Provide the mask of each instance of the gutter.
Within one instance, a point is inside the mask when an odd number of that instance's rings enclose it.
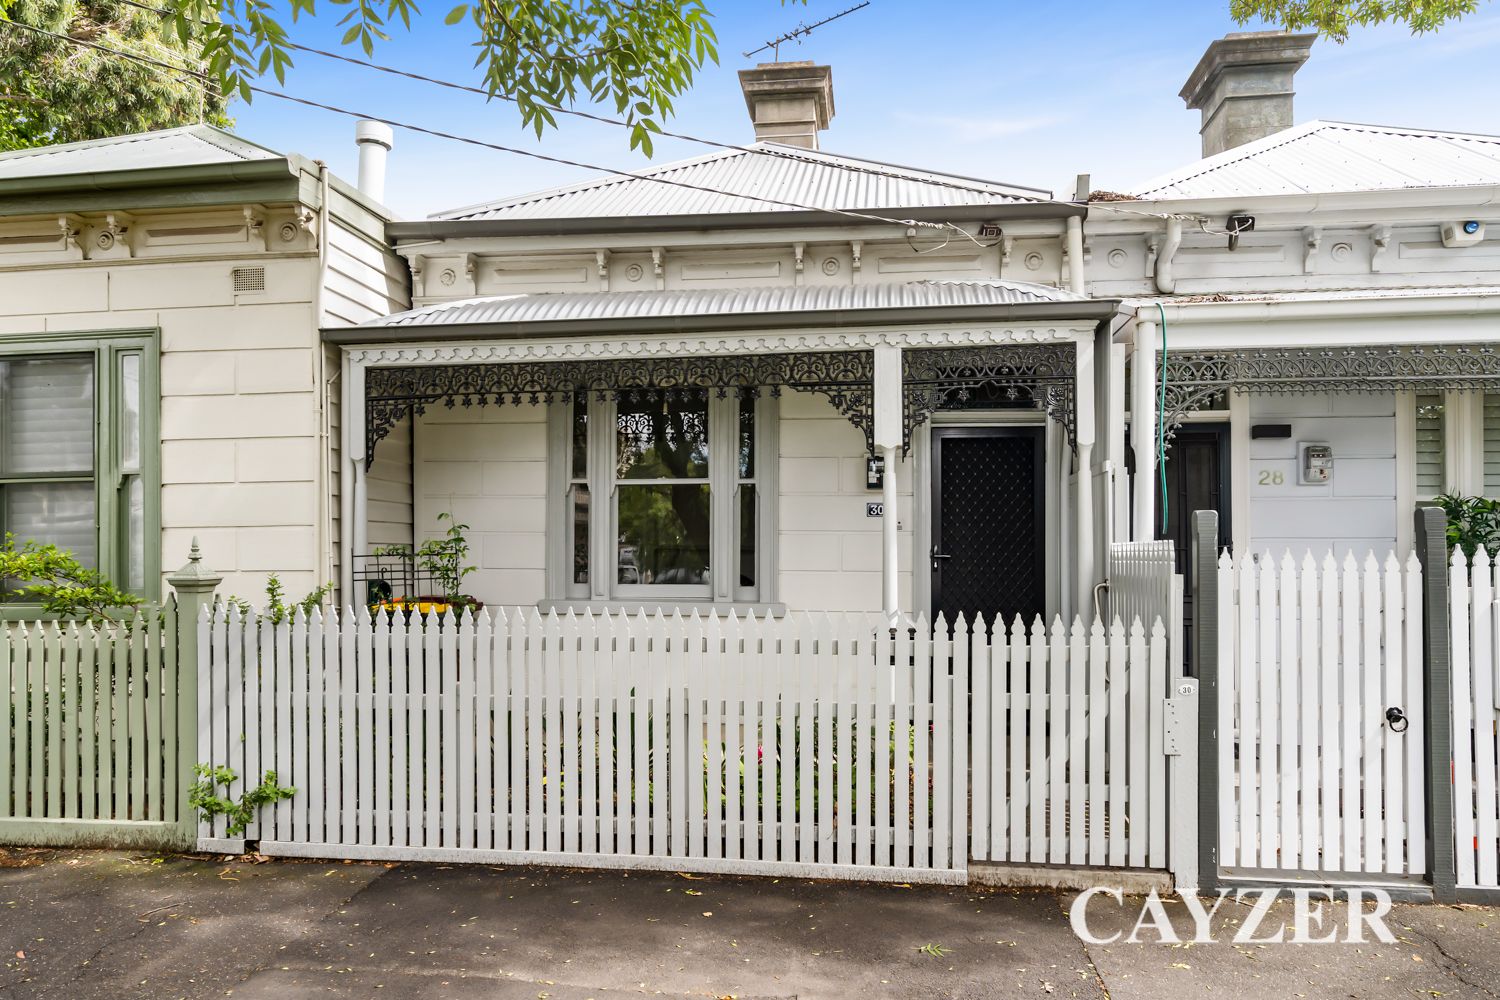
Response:
[[[1084,301],[977,306],[972,305],[929,307],[665,316],[418,325],[345,327],[324,329],[321,334],[326,344],[357,345],[485,339],[503,340],[638,333],[683,334],[727,331],[848,328],[936,323],[1003,323],[1037,321],[1063,323],[1074,320],[1095,323],[1117,315],[1119,299],[1096,299]]]
[[[1350,299],[1290,300],[1262,300],[1227,302],[1161,303],[1169,324],[1261,323],[1278,321],[1448,316],[1465,317],[1495,316],[1500,313],[1500,292],[1490,294],[1470,294],[1458,296],[1399,296]],[[1136,320],[1158,322],[1161,315],[1156,304],[1135,308]]]
[[[186,166],[18,177],[0,179],[0,198],[7,195],[61,192],[115,191],[136,188],[222,183],[239,183],[256,180],[293,178],[298,172],[288,158],[278,158],[227,163],[196,164]]]
[[[489,220],[481,219],[444,219],[391,223],[386,230],[391,242],[495,236],[552,236],[633,232],[767,228],[796,228],[884,224],[827,211],[779,211],[732,213],[700,213],[660,216],[620,216]],[[953,206],[926,209],[878,208],[851,210],[866,214],[921,221],[992,221],[1010,218],[1047,219],[1083,218],[1088,214],[1087,205],[1055,202],[1033,203]]]

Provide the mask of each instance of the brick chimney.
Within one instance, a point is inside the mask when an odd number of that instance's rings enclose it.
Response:
[[[757,141],[770,141],[811,149],[818,149],[818,132],[827,128],[834,114],[834,106],[830,67],[814,65],[811,61],[758,64],[754,69],[738,71]]]
[[[1308,58],[1317,35],[1272,31],[1232,33],[1211,43],[1180,93],[1189,109],[1201,109],[1202,156],[1207,157],[1284,130],[1293,124],[1293,76]]]

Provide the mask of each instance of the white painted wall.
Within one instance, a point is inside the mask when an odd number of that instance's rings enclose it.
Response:
[[[469,526],[470,562],[479,569],[465,580],[465,590],[488,604],[534,604],[545,598],[546,465],[547,411],[546,406],[495,406],[449,409],[440,405],[431,407],[415,420],[415,523],[417,544],[443,533],[437,516],[445,511]]]
[[[1359,558],[1372,551],[1380,558],[1395,548],[1397,532],[1396,398],[1394,393],[1360,394],[1250,395],[1249,404],[1250,423],[1291,423],[1291,438],[1249,440],[1248,458],[1235,473],[1247,477],[1249,536],[1253,552],[1271,551],[1277,559],[1288,548],[1299,561],[1308,551],[1319,559],[1331,549],[1338,559],[1351,552]],[[1323,442],[1331,445],[1335,464],[1331,484],[1297,486],[1297,442]]]
[[[417,543],[442,533],[436,515],[448,510],[467,525],[477,572],[466,581],[466,590],[489,604],[533,604],[545,599],[546,465],[546,408],[542,406],[436,407],[415,420],[414,493]],[[864,437],[821,396],[790,391],[781,397],[778,521],[779,602],[794,610],[879,611],[881,604],[881,520],[866,517],[865,502],[879,499],[879,492],[865,489]],[[911,490],[910,462],[897,471],[902,512],[902,601],[910,602]]]
[[[789,391],[780,398],[780,451],[778,521],[779,600],[792,610],[860,611],[879,612],[882,606],[882,572],[881,519],[866,517],[865,503],[880,500],[880,492],[867,490],[864,436],[821,395]],[[901,461],[896,472],[901,526],[900,602],[903,608],[911,607],[912,462]]]

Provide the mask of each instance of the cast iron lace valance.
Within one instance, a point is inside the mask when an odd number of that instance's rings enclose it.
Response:
[[[366,465],[372,464],[376,446],[398,423],[436,403],[447,406],[528,405],[567,402],[584,393],[620,400],[650,391],[683,398],[765,391],[778,396],[785,388],[821,394],[865,436],[867,446],[873,453],[873,355],[869,350],[710,357],[601,359],[562,361],[375,367],[366,369]],[[1070,344],[983,345],[963,348],[914,349],[903,352],[904,397],[903,402],[904,443],[909,446],[912,430],[936,410],[963,404],[975,391],[1000,389],[1012,400],[1029,401],[1065,426],[1072,441],[1074,424],[1074,345]]]
[[[1165,380],[1164,437],[1170,441],[1188,414],[1203,408],[1227,391],[1275,393],[1323,392],[1328,393],[1463,390],[1500,391],[1500,355],[1493,346],[1481,345],[1402,346],[1170,352],[1158,362],[1158,380]]]

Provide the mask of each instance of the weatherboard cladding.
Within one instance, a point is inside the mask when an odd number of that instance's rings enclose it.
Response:
[[[1205,199],[1500,184],[1500,137],[1406,129],[1315,120],[1204,159],[1172,173],[1146,182],[1136,189],[1140,200]]]
[[[583,321],[825,311],[1027,304],[1086,301],[1086,297],[1052,287],[1016,282],[914,282],[822,287],[781,287],[628,292],[546,293],[473,298],[435,304],[365,322],[362,327],[428,327],[460,325]]]
[[[431,218],[449,220],[503,220],[755,213],[798,210],[793,205],[818,210],[862,210],[1022,204],[1046,199],[1046,192],[958,176],[938,174],[771,143],[756,143],[752,151],[732,150],[669,164],[625,177],[612,176],[491,203],[438,213]],[[713,191],[676,186],[690,183]]]
[[[278,159],[281,155],[210,126],[193,125],[186,127],[0,153],[0,179],[159,168]]]

